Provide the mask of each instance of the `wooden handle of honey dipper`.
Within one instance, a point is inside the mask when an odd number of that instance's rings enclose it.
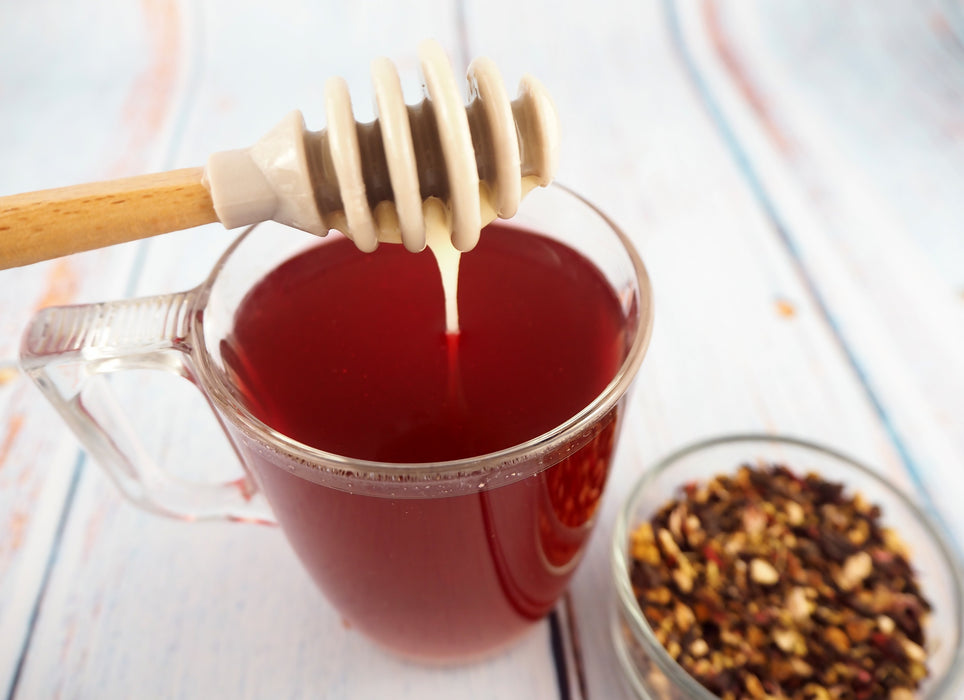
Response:
[[[0,197],[0,269],[20,266],[73,253],[97,248],[218,221],[209,192],[202,182],[204,168],[200,167]]]
[[[460,251],[470,251],[478,241],[482,225],[496,217],[512,217],[521,199],[532,187],[548,185],[554,175],[559,139],[558,116],[545,88],[530,76],[523,76],[516,100],[510,100],[498,71],[489,59],[475,59],[467,72],[472,98],[465,106],[445,54],[436,42],[426,41],[418,49],[427,95],[420,105],[406,106],[396,70],[386,58],[375,63],[373,74],[379,116],[375,123],[360,126],[354,118],[346,82],[330,79],[325,89],[328,129],[309,132],[299,111],[291,112],[252,147],[211,154],[205,167],[4,197],[0,197],[0,269],[218,221],[229,229],[272,220],[322,237],[335,227],[353,239],[360,250],[371,253],[381,241],[401,243],[414,252],[426,246],[425,200],[443,203],[452,244]]]

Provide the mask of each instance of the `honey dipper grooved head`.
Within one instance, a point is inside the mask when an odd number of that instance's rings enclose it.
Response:
[[[423,249],[426,239],[424,208],[434,199],[442,203],[454,247],[466,252],[477,244],[481,228],[497,216],[507,218],[515,214],[522,197],[535,186],[546,186],[554,177],[559,140],[558,117],[548,93],[536,79],[524,75],[516,99],[510,101],[496,66],[486,58],[475,59],[468,69],[468,106],[464,102],[444,53],[435,41],[422,42],[418,50],[426,97],[416,105],[405,105],[396,68],[385,58],[371,64],[378,119],[366,125],[355,122],[347,85],[340,77],[328,81],[324,93],[329,126],[318,132],[306,131],[300,112],[293,112],[251,148],[215,153],[210,157],[204,174],[219,218],[228,229],[270,219],[322,236],[336,228],[352,238],[362,251],[373,251],[380,242],[400,242],[414,252]]]

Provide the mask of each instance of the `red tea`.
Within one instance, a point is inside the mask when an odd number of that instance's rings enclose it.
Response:
[[[413,254],[396,245],[382,245],[375,253],[362,254],[346,239],[324,242],[276,268],[249,292],[237,313],[234,328],[221,350],[250,411],[267,425],[307,445],[356,459],[401,463],[444,461],[486,454],[530,440],[568,420],[595,399],[612,380],[627,353],[627,331],[619,301],[601,273],[582,255],[548,238],[495,223],[486,228],[476,249],[462,256],[459,283],[460,335],[446,335],[439,272],[430,252]],[[311,483],[263,461],[253,452],[246,455],[299,556],[330,599],[352,625],[404,653],[433,657],[464,656],[489,647],[548,612],[566,584],[585,543],[607,473],[617,424],[615,409],[592,429],[563,462],[510,485],[452,497],[392,499],[346,492]]]

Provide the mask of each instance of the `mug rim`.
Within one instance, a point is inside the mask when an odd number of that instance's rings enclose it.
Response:
[[[310,446],[279,432],[256,417],[227,388],[212,362],[212,356],[204,341],[203,316],[212,290],[227,262],[241,244],[260,224],[249,226],[234,240],[220,257],[205,280],[196,290],[195,313],[191,314],[190,331],[194,340],[191,355],[199,382],[218,414],[224,415],[247,434],[266,447],[283,452],[286,458],[294,457],[308,473],[298,475],[310,478],[311,473],[337,471],[346,475],[399,482],[418,481],[426,478],[459,477],[487,473],[507,464],[524,464],[535,455],[546,454],[566,443],[580,428],[590,424],[610,411],[625,394],[635,378],[649,345],[653,326],[652,285],[645,264],[628,235],[609,217],[589,200],[565,185],[553,181],[545,190],[560,192],[586,207],[615,234],[635,273],[639,298],[638,323],[624,360],[610,382],[589,404],[565,421],[545,432],[528,440],[494,452],[452,460],[429,462],[388,462],[354,458]],[[539,469],[517,474],[520,479],[548,465],[540,465]]]

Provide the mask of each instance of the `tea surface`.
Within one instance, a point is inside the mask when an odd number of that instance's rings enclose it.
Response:
[[[462,331],[456,336],[445,335],[442,288],[435,262],[429,252],[413,254],[396,245],[382,245],[375,253],[362,254],[346,239],[325,242],[278,267],[250,292],[240,309],[226,355],[251,411],[266,424],[305,444],[353,458],[394,462],[441,461],[489,453],[531,439],[568,419],[591,402],[612,379],[626,351],[620,303],[597,269],[576,252],[547,238],[499,224],[489,225],[476,249],[462,257],[458,300]]]

